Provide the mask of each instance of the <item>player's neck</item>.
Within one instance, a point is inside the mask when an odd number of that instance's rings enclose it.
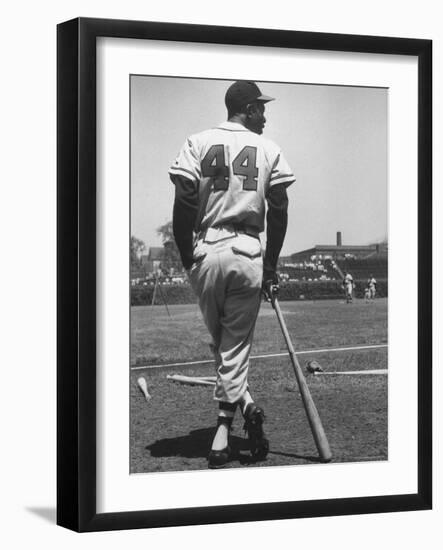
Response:
[[[240,115],[236,115],[238,114],[234,115],[228,119],[228,122],[236,123],[246,127],[244,118]]]

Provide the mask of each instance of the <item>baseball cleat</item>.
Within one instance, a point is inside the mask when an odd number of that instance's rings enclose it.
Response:
[[[231,453],[231,450],[228,444],[228,446],[221,450],[211,450],[208,457],[208,467],[211,469],[215,469],[224,467],[228,461]]]
[[[212,449],[211,450],[208,456],[208,467],[212,469],[221,468],[225,466],[229,459],[231,454],[231,449],[228,441],[226,447],[220,450],[216,450]],[[217,430],[222,424],[228,428],[228,435],[232,428],[233,417],[229,417],[219,416],[217,420]]]
[[[265,415],[263,409],[255,405],[255,403],[249,403],[246,408],[243,415],[245,420],[243,428],[248,434],[251,455],[256,460],[264,460],[269,452],[269,442],[264,433],[263,426]]]

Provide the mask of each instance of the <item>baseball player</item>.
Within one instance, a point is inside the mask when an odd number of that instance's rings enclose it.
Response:
[[[348,272],[346,272],[344,277],[342,286],[343,286],[345,293],[346,299],[346,303],[352,303],[353,299],[353,290],[355,286],[354,283],[352,275]]]
[[[288,199],[286,188],[296,180],[278,145],[261,136],[265,123],[265,104],[274,99],[262,94],[256,83],[249,81],[237,81],[228,88],[225,99],[229,119],[216,127],[191,136],[186,141],[169,171],[170,177],[175,186],[175,198],[173,214],[173,231],[183,264],[198,299],[203,318],[212,338],[212,346],[217,374],[214,398],[218,403],[217,427],[208,458],[209,468],[223,467],[230,458],[229,433],[237,407],[241,408],[252,457],[257,460],[266,458],[270,446],[263,431],[264,411],[254,403],[248,385],[249,356],[262,293],[269,299],[278,291],[277,262],[286,232]],[[267,238],[265,254],[263,259],[259,235],[263,230],[267,203]]]
[[[369,291],[369,298],[372,300],[376,299],[375,298],[376,290],[376,280],[373,276],[372,274],[371,274],[368,280],[367,284]]]

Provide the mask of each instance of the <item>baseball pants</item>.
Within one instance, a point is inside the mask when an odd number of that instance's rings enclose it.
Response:
[[[352,283],[346,283],[345,286],[345,291],[346,297],[348,300],[352,300],[353,291],[353,287]]]
[[[214,354],[217,374],[214,396],[215,400],[231,403],[235,403],[243,396],[248,386],[247,380],[250,354],[255,326],[260,306],[263,269],[261,245],[259,239],[249,235],[223,229],[212,229],[194,244],[194,263],[189,272],[190,282],[197,296],[204,321],[212,337],[212,350]]]

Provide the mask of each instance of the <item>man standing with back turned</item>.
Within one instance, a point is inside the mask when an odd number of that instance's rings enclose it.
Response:
[[[169,171],[170,178],[175,185],[175,198],[173,216],[173,232],[183,263],[198,299],[205,323],[211,335],[217,375],[214,397],[219,407],[217,427],[208,460],[209,468],[221,468],[228,462],[230,454],[229,433],[237,407],[241,408],[253,460],[264,460],[270,447],[263,430],[264,411],[254,403],[248,385],[249,359],[255,325],[259,310],[262,290],[268,300],[278,291],[277,263],[286,232],[288,199],[286,189],[295,179],[278,146],[261,136],[266,120],[264,115],[265,104],[273,99],[262,94],[257,85],[250,81],[237,81],[226,91],[225,102],[228,112],[228,120],[216,127],[191,136],[186,141]],[[265,254],[263,259],[259,235],[263,230],[267,202],[267,237]]]

